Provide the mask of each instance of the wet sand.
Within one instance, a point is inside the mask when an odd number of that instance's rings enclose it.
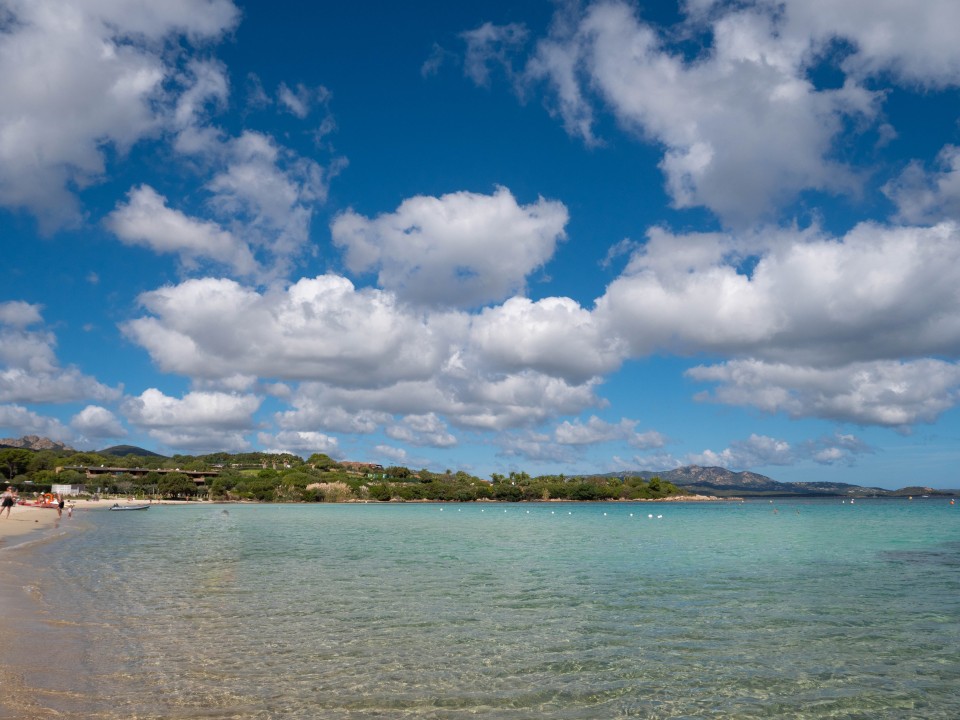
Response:
[[[4,691],[0,696],[0,718],[38,718],[63,716],[56,708],[81,708],[85,706],[85,692],[79,692],[70,679],[89,653],[86,624],[62,620],[46,597],[50,579],[36,564],[36,549],[52,543],[69,553],[70,537],[87,527],[90,511],[106,512],[113,504],[141,504],[145,501],[110,498],[93,501],[74,500],[72,518],[66,507],[58,518],[57,509],[20,505],[12,506],[9,519],[5,511],[0,520],[0,635],[4,640],[0,645],[0,674],[4,679]],[[102,716],[81,712],[70,717],[89,718]],[[151,504],[180,504],[168,500]]]
[[[17,545],[32,538],[23,536],[37,535],[57,527],[58,523],[69,523],[72,519],[66,507],[59,518],[56,508],[44,508],[25,505],[16,505],[11,508],[9,518],[5,511],[0,519],[0,550]],[[188,501],[151,501],[106,498],[98,500],[77,500],[73,502],[73,515],[89,510],[109,508],[115,504],[125,505],[152,504],[188,504]]]
[[[6,547],[19,541],[22,536],[41,531],[54,527],[59,519],[67,520],[67,511],[63,512],[63,518],[59,518],[56,509],[16,505],[10,509],[9,518],[5,510],[0,520],[0,548]]]
[[[24,541],[26,536],[56,527],[59,522],[68,522],[72,520],[66,508],[59,517],[56,508],[44,508],[25,505],[15,505],[10,510],[9,518],[5,511],[0,519],[0,549],[15,545]],[[90,501],[82,500],[75,503],[74,512],[101,507],[108,507],[114,503],[123,501],[109,500]]]

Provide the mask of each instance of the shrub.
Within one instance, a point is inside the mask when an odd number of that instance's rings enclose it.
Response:
[[[315,483],[311,484],[306,487],[307,491],[314,491],[321,496],[324,502],[343,502],[352,498],[353,496],[350,486],[342,482],[333,482],[331,483]]]
[[[369,488],[369,494],[371,499],[379,501],[388,501],[391,499],[392,495],[390,488],[385,484],[377,484],[379,485],[374,485]]]

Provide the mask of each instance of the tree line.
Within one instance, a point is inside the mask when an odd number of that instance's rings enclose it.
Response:
[[[426,469],[415,470],[401,466],[356,468],[343,466],[325,454],[317,453],[306,459],[290,454],[260,453],[217,453],[197,456],[177,455],[170,457],[128,455],[120,457],[84,452],[36,451],[18,448],[0,450],[0,473],[21,491],[49,491],[51,484],[84,484],[89,492],[144,497],[280,502],[419,501],[535,501],[558,500],[587,501],[661,499],[684,492],[671,483],[655,478],[553,475],[531,476],[524,472],[494,473],[488,481],[461,471],[434,472]],[[78,470],[56,470],[68,466],[115,467],[118,471],[89,480]],[[216,470],[219,474],[199,485],[183,471],[205,471]],[[149,470],[145,475],[133,475],[123,469]]]

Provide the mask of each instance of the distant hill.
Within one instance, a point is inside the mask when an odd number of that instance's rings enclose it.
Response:
[[[763,475],[746,471],[740,472],[733,472],[721,467],[686,466],[664,473],[660,477],[680,487],[688,488],[695,487],[704,487],[715,491],[719,490],[765,492],[776,492],[784,489],[783,484]]]
[[[796,483],[785,483],[776,481],[766,476],[750,472],[735,472],[719,467],[703,467],[694,465],[661,472],[649,471],[621,472],[608,474],[608,476],[630,476],[648,479],[656,476],[690,492],[720,496],[843,496],[892,496],[898,492],[872,487],[865,487],[841,483],[816,482]]]
[[[119,457],[134,456],[147,457],[159,457],[164,458],[167,457],[159,454],[139,447],[127,445],[116,445],[96,452],[100,455]]]
[[[28,449],[33,450],[51,450],[75,452],[74,449],[61,442],[51,440],[51,439],[34,435],[27,435],[18,439],[10,438],[6,438],[0,439],[0,447]]]

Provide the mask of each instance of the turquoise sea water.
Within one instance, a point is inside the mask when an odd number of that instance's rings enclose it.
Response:
[[[942,500],[861,500],[852,505],[837,500],[730,503],[163,506],[137,513],[77,512],[70,532],[56,540],[0,553],[8,621],[0,671],[5,678],[3,717],[138,718],[945,718],[960,718],[960,508]]]

